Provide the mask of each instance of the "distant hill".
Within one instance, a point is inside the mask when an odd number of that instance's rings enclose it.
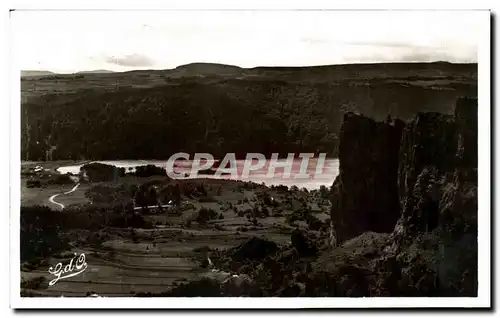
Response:
[[[108,70],[101,69],[97,70],[82,71],[75,73],[76,74],[96,74],[109,73],[113,73],[115,72]]]
[[[70,74],[63,74],[55,73],[50,71],[38,70],[21,70],[21,77],[41,76],[66,75],[72,75]],[[76,72],[71,74],[100,74],[115,73],[115,72],[108,70],[102,69],[98,69],[100,70],[92,70]]]
[[[49,71],[35,70],[21,70],[21,77],[36,76],[42,76],[55,75],[57,74]]]
[[[215,63],[192,63],[183,65],[176,67],[174,71],[181,72],[185,73],[183,75],[195,76],[198,75],[237,75],[241,73],[244,69],[240,67],[232,65],[219,64]]]

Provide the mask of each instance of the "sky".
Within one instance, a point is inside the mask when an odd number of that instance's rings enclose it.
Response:
[[[12,38],[12,54],[22,70],[46,70],[62,73],[101,69],[116,71],[125,71],[137,69],[168,69],[194,62],[209,62],[235,65],[243,67],[270,66],[301,66],[358,63],[447,61],[452,62],[476,62],[480,28],[479,14],[464,11],[225,11],[15,11],[11,13]]]

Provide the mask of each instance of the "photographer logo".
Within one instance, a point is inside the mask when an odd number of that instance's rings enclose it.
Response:
[[[75,252],[74,256],[67,265],[64,266],[61,261],[54,267],[51,266],[48,271],[51,274],[55,276],[55,278],[49,282],[49,286],[51,286],[58,282],[59,280],[64,279],[75,276],[83,272],[88,268],[87,264],[85,260],[85,254],[81,253],[77,258],[77,254]]]

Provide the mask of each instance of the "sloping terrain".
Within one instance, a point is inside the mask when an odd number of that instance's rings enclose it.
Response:
[[[460,96],[477,96],[477,65],[442,63],[340,65],[296,68],[282,67],[243,69],[232,66],[202,63],[194,63],[171,70],[153,71],[135,71],[122,73],[61,75],[22,80],[22,158],[27,161],[44,159],[46,150],[56,147],[52,153],[54,159],[164,159],[177,152],[209,152],[218,157],[233,151],[240,155],[249,152],[273,153],[306,152],[325,152],[334,157],[338,155],[338,137],[343,114],[352,111],[380,120],[385,120],[387,116],[408,120],[419,111],[435,111],[452,114],[455,100]]]

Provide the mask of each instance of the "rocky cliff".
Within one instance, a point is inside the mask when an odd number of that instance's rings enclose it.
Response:
[[[398,161],[401,136],[404,125],[403,121],[387,122],[376,122],[370,118],[352,113],[345,113],[340,135],[341,144],[339,148],[340,172],[332,187],[332,211],[331,215],[332,229],[336,232],[331,236],[338,244],[367,231],[384,232],[391,232],[400,215],[400,210],[397,183],[398,173]]]
[[[463,98],[456,103],[455,115],[451,116],[435,113],[422,113],[405,125],[401,135],[396,127],[385,137],[379,134],[386,124],[376,123],[360,116],[349,115],[342,131],[354,133],[342,135],[341,148],[347,147],[345,155],[340,158],[340,174],[332,188],[332,240],[342,244],[320,258],[315,266],[334,282],[329,288],[337,295],[358,296],[477,296],[477,99]],[[395,222],[394,210],[374,208],[389,199],[393,201],[395,196],[399,197],[399,206],[384,205],[399,210],[399,216]],[[393,148],[382,148],[380,138],[388,138],[387,144],[392,144],[400,135],[401,139],[398,156]],[[381,187],[383,181],[393,180],[383,188],[370,190],[366,186]],[[356,165],[369,165],[373,162],[370,169],[361,168],[356,171]],[[383,168],[390,173],[390,177],[382,176]],[[391,192],[385,196],[373,195],[384,191]],[[366,230],[364,234],[354,237],[362,229]],[[366,157],[389,158],[385,161]],[[354,124],[359,133],[355,133]],[[345,164],[349,160],[354,163]]]

